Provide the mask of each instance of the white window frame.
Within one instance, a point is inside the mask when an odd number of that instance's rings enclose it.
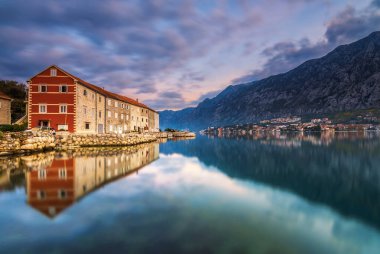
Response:
[[[64,168],[59,168],[58,173],[59,180],[60,179],[66,179],[67,177],[67,170]]]
[[[43,93],[44,93],[48,92],[48,86],[46,84],[42,84],[38,86],[38,92]],[[42,87],[45,87],[45,91],[42,91]]]
[[[67,104],[60,104],[59,107],[59,112],[62,113],[67,113]],[[65,110],[62,110],[63,109]]]
[[[46,179],[47,177],[47,173],[46,169],[39,169],[38,172],[38,179]]]
[[[109,110],[108,109],[107,114],[108,118],[111,118],[111,111]]]
[[[67,93],[68,91],[68,86],[65,84],[63,84],[59,86],[59,92],[63,93]],[[61,88],[65,87],[66,89],[66,91],[62,91],[64,90]]]
[[[47,104],[39,104],[39,113],[47,113]],[[44,110],[43,111],[41,110],[43,106]]]
[[[50,76],[57,76],[57,69],[53,68],[51,68],[50,71]]]

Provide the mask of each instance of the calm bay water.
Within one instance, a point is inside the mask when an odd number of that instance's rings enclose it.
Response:
[[[121,149],[83,149],[68,153],[50,153],[14,158],[0,159],[0,163],[8,168],[0,173],[0,253],[225,253],[380,253],[380,137],[373,134],[340,133],[333,135],[278,135],[251,137],[199,137],[193,140],[174,141]]]

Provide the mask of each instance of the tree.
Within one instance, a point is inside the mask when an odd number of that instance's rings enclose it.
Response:
[[[16,81],[10,80],[0,80],[0,91],[7,95],[13,99],[11,105],[11,114],[12,122],[13,122],[19,119],[26,114],[26,107],[25,103],[27,92],[27,87],[24,83],[20,83]]]

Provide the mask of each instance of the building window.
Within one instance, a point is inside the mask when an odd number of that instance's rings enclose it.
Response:
[[[39,92],[47,92],[47,85],[39,85]]]
[[[83,95],[86,96],[87,96],[87,90],[85,88],[83,91]]]
[[[85,106],[83,106],[83,112],[86,116],[87,112],[87,107]]]
[[[121,119],[124,119],[124,114],[121,114]]]
[[[60,113],[67,113],[67,105],[63,104],[61,104],[60,107]]]
[[[117,101],[115,101],[114,104],[115,107],[117,107]]]
[[[67,93],[68,92],[68,88],[67,85],[60,85],[59,90],[61,93]]]
[[[115,112],[115,118],[118,118],[118,114],[119,113]]]
[[[109,99],[108,102],[108,106],[111,106],[111,99]]]
[[[37,198],[40,200],[42,200],[46,198],[46,194],[45,191],[41,190],[38,190],[37,193]]]
[[[58,124],[58,131],[67,131],[68,129],[68,125],[64,124]]]
[[[100,110],[98,114],[99,116],[100,119],[102,115]]]
[[[91,123],[87,122],[85,124],[85,129],[88,130],[90,129],[90,124]]]
[[[61,179],[66,179],[67,177],[67,173],[66,169],[62,168],[60,168],[58,172],[58,177]]]
[[[39,113],[47,113],[47,105],[45,104],[40,104],[39,107]]]
[[[53,68],[51,69],[50,70],[50,76],[57,76],[57,70]]]
[[[110,125],[109,128],[110,131],[114,130],[113,129],[113,125]]]
[[[58,197],[61,199],[66,199],[67,197],[67,191],[63,189],[59,189],[61,190],[58,190]]]
[[[46,175],[46,170],[44,169],[40,169],[42,170],[38,170],[38,179],[46,179],[47,173]]]
[[[111,116],[111,111],[107,111],[107,114],[110,119]]]
[[[101,96],[99,96],[99,102],[101,102]]]
[[[143,109],[140,111],[143,112]]]
[[[142,122],[144,121],[143,117],[142,120],[141,118]]]
[[[121,104],[121,108],[124,108],[124,104],[122,102]]]
[[[126,120],[129,120],[129,115],[126,115]]]

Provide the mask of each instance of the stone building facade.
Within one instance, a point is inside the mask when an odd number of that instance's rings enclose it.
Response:
[[[5,93],[0,92],[0,125],[3,124],[11,124],[11,98],[4,94]]]
[[[31,128],[42,126],[51,127],[57,130],[65,130],[75,133],[126,133],[135,131],[144,132],[158,132],[158,113],[144,104],[130,98],[110,92],[104,89],[89,83],[53,65],[33,77],[28,81],[29,87],[28,110],[28,127]]]

